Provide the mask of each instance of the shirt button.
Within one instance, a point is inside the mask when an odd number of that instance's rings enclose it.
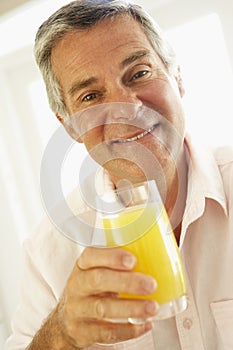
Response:
[[[192,320],[189,318],[185,318],[183,322],[183,326],[184,328],[189,330],[191,328],[193,324]]]

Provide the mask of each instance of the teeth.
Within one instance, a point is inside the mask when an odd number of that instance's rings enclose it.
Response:
[[[131,138],[123,139],[113,140],[113,142],[115,142],[122,143],[135,141],[142,138],[143,137],[154,130],[156,127],[156,125],[153,126],[147,130],[146,130],[138,135]]]

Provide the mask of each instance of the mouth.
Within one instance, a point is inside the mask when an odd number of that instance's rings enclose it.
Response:
[[[114,139],[110,141],[111,144],[118,143],[126,143],[136,141],[140,139],[141,139],[147,135],[151,133],[157,128],[159,124],[156,124],[154,125],[148,129],[132,137],[128,138],[126,138]]]

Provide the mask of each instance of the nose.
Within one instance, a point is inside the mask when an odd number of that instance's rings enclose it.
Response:
[[[116,87],[111,91],[111,95],[108,95],[107,99],[105,101],[110,108],[107,110],[109,111],[108,116],[108,121],[113,120],[131,120],[135,118],[138,110],[143,104],[142,102],[135,92],[132,91],[126,87]]]
[[[136,92],[131,90],[131,89],[126,86],[118,85],[117,84],[113,87],[111,87],[109,93],[106,97],[107,103],[116,102],[125,103],[129,103],[137,105],[142,105],[142,102]]]

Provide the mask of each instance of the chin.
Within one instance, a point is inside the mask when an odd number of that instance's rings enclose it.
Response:
[[[140,183],[145,181],[154,179],[154,174],[153,174],[149,171],[145,171],[139,167],[139,166],[132,162],[128,160],[122,159],[117,159],[119,160],[110,161],[105,164],[104,168],[111,174],[109,175],[118,180],[127,180],[134,184],[136,183]]]

